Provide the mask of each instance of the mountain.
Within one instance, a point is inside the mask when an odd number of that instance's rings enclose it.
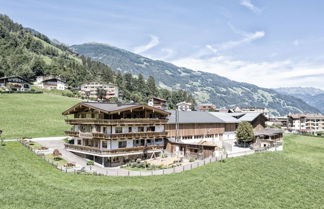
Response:
[[[278,92],[282,94],[289,95],[296,97],[301,99],[310,105],[317,108],[323,113],[324,113],[324,92],[323,90],[309,87],[288,87],[286,88],[280,88],[274,89]]]
[[[70,48],[77,53],[90,57],[95,60],[102,62],[110,66],[113,70],[135,74],[143,74],[144,77],[153,76],[160,87],[170,89],[183,89],[194,94],[195,98],[200,102],[210,102],[215,104],[220,107],[224,107],[231,108],[237,106],[248,107],[246,106],[265,107],[273,111],[274,114],[281,115],[292,113],[310,112],[318,113],[319,110],[307,104],[300,99],[287,95],[283,95],[271,89],[261,88],[252,84],[237,82],[215,74],[199,71],[195,71],[185,68],[179,67],[167,62],[150,59],[131,52],[104,44],[94,43],[88,43],[79,45],[72,45]]]
[[[195,104],[193,96],[182,90],[176,91],[170,91],[165,89],[157,88],[154,77],[150,77],[146,80],[141,76],[137,77],[129,73],[123,74],[112,71],[107,65],[84,56],[80,56],[73,52],[67,46],[56,40],[51,40],[45,35],[33,29],[24,27],[12,21],[8,16],[0,14],[0,77],[5,76],[18,75],[28,79],[33,80],[40,75],[58,75],[65,79],[70,87],[78,87],[83,83],[89,81],[100,81],[113,83],[118,86],[120,91],[123,102],[127,102],[146,103],[149,97],[162,97],[166,99],[170,108],[174,108],[176,104],[182,101],[186,101]]]

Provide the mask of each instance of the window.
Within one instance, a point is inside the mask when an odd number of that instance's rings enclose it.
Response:
[[[81,145],[81,140],[77,140],[77,144],[80,145]]]
[[[115,133],[122,133],[122,127],[116,127],[115,129]]]
[[[108,148],[108,144],[107,141],[102,141],[102,148],[108,149],[106,148]]]
[[[128,127],[128,132],[131,133],[132,131],[132,127]]]
[[[118,148],[126,148],[127,146],[127,141],[119,141],[118,144]]]
[[[144,127],[138,127],[138,132],[144,132]]]
[[[155,130],[155,126],[149,126],[151,127],[147,127],[147,132],[154,132]]]
[[[147,139],[146,142],[148,144],[152,143],[151,142],[151,139]]]
[[[155,139],[155,142],[158,143],[162,142],[164,140],[160,138],[159,139]]]
[[[97,125],[95,126],[96,132],[101,132],[101,130],[100,126]]]
[[[87,125],[81,125],[80,127],[80,131],[83,132],[91,132],[91,126]]]

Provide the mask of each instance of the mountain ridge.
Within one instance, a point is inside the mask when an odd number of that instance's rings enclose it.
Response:
[[[316,107],[323,113],[324,113],[324,90],[310,87],[286,87],[284,88],[276,88],[275,90],[280,93],[283,94],[293,96],[301,99],[310,105]]]
[[[179,67],[167,62],[159,60],[153,60],[145,57],[117,47],[98,43],[87,43],[85,44],[69,46],[73,51],[109,65],[113,70],[125,73],[142,74],[146,77],[151,76],[155,77],[157,82],[160,87],[170,89],[183,89],[194,94],[195,98],[200,102],[211,102],[220,107],[224,107],[231,108],[237,106],[257,106],[269,108],[277,115],[282,115],[290,113],[312,112],[317,113],[321,111],[307,104],[300,99],[287,95],[282,95],[272,89],[262,88],[252,84],[245,83],[234,81],[216,74],[200,71],[196,71],[182,67]]]

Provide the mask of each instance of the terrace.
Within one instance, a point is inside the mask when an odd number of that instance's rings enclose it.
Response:
[[[149,138],[164,138],[167,136],[167,132],[144,132],[124,133],[111,134],[99,133],[86,132],[69,131],[65,131],[65,134],[74,137],[89,138],[98,139],[111,140],[126,139],[130,139]]]
[[[95,147],[83,146],[81,145],[65,144],[65,148],[70,151],[75,152],[83,153],[87,154],[88,153],[100,155],[115,156],[126,154],[126,155],[130,155],[134,154],[134,155],[145,152],[151,153],[149,152],[161,152],[163,148],[163,145],[155,145],[141,146],[129,148],[121,148],[110,150],[106,150]]]

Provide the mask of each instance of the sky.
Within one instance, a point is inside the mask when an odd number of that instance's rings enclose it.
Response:
[[[26,27],[32,28],[50,37],[68,45],[92,42],[104,43],[131,51],[153,59],[163,60],[179,66],[191,69],[215,73],[233,80],[255,84],[262,87],[270,88],[300,86],[320,88],[324,90],[324,1],[320,0],[202,0],[124,0],[120,1],[116,0],[87,0],[57,0],[53,1],[47,0],[0,0],[0,13],[6,14],[15,21]]]

